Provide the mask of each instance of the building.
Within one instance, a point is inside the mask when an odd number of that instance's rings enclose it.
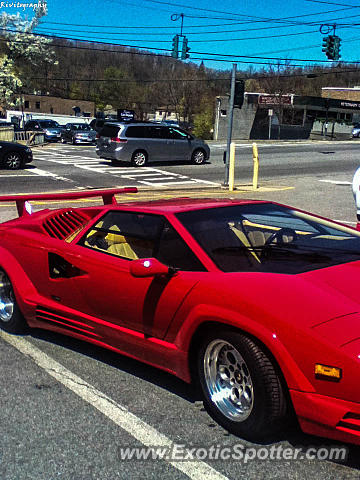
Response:
[[[321,94],[323,98],[337,99],[351,101],[356,102],[360,102],[360,86],[355,86],[351,88],[339,87],[323,87],[322,90],[322,94]]]
[[[29,112],[64,115],[73,115],[77,113],[83,116],[91,117],[95,115],[95,103],[91,101],[76,99],[69,99],[44,95],[36,95],[24,94],[20,100],[21,109],[25,112]]]
[[[328,138],[341,139],[350,137],[353,124],[360,120],[360,102],[327,97],[302,96],[291,94],[279,96],[270,94],[245,92],[244,101],[242,108],[234,108],[232,139],[291,139]],[[220,140],[227,138],[229,96],[216,97],[216,103],[214,133],[214,140]]]

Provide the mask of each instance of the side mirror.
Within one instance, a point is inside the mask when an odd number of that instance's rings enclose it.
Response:
[[[169,274],[169,267],[163,264],[155,258],[147,258],[145,259],[141,259],[133,260],[130,265],[130,273],[135,277],[145,278],[148,277],[152,277]]]

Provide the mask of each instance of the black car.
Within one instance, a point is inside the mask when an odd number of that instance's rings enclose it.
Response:
[[[0,166],[9,169],[13,170],[23,168],[26,163],[30,163],[33,159],[32,151],[29,147],[17,143],[4,141],[0,141]]]
[[[61,136],[61,128],[58,122],[51,119],[36,119],[27,121],[24,127],[25,131],[32,131],[43,132],[44,134],[45,141],[59,141]]]

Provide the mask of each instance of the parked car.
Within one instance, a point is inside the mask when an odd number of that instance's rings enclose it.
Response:
[[[100,132],[97,140],[96,153],[100,158],[109,159],[114,163],[118,163],[122,161],[130,161],[134,166],[141,167],[152,161],[169,161],[173,160],[182,161],[190,161],[199,165],[204,163],[210,158],[210,150],[208,145],[202,140],[196,138],[187,132],[178,127],[168,126],[155,123],[119,123],[111,122],[105,124]]]
[[[14,142],[0,141],[0,165],[5,168],[13,170],[23,168],[26,163],[30,163],[33,159],[32,151],[29,147]]]
[[[355,124],[352,130],[352,137],[355,138],[359,138],[360,134],[360,124]]]
[[[31,131],[44,132],[45,141],[59,141],[61,137],[61,128],[58,122],[51,119],[36,119],[27,121],[24,127],[25,131]]]
[[[11,333],[19,333],[28,327],[47,329],[101,346],[142,361],[199,386],[208,412],[229,431],[249,440],[262,442],[279,429],[284,433],[287,418],[294,411],[304,432],[359,445],[360,389],[357,380],[360,374],[360,304],[358,283],[360,264],[360,232],[348,226],[275,202],[225,199],[196,199],[186,198],[116,204],[115,195],[137,192],[134,188],[39,195],[17,195],[0,197],[0,202],[16,201],[20,218],[0,224],[0,327]],[[102,196],[105,206],[41,210],[30,215],[23,203],[41,199],[62,201]]]
[[[82,143],[94,143],[96,138],[96,131],[91,128],[88,124],[84,123],[67,123],[61,133],[61,142],[64,143],[69,142],[73,144]]]

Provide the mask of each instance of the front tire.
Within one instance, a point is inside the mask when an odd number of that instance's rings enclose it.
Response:
[[[283,424],[286,413],[286,401],[281,382],[273,363],[263,349],[248,337],[242,334],[228,330],[210,335],[203,340],[198,355],[198,376],[204,398],[204,405],[212,417],[227,430],[245,439],[252,441],[263,441],[274,435]]]
[[[138,150],[133,153],[131,160],[132,165],[136,167],[142,167],[146,165],[148,161],[148,156],[146,152],[142,150]]]
[[[7,274],[2,270],[0,270],[0,327],[4,330],[10,333],[22,333],[26,330],[27,324],[17,304],[13,288],[10,280]]]
[[[20,169],[24,166],[24,162],[21,154],[17,152],[10,152],[5,155],[4,162],[6,168],[12,170]]]
[[[206,155],[204,151],[200,149],[198,149],[194,151],[191,158],[192,163],[197,164],[195,165],[200,165],[206,162]]]

